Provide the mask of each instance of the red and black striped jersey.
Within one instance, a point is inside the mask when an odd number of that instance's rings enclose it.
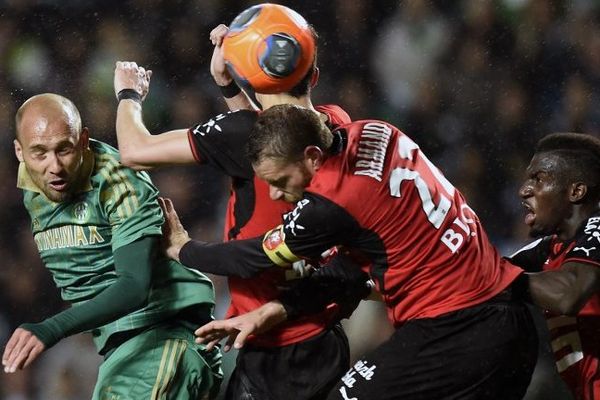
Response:
[[[594,294],[575,317],[555,315],[551,313],[545,312],[550,335],[551,347],[555,356],[557,370],[570,388],[577,399],[588,400],[600,400],[600,340],[600,294]],[[600,267],[600,213],[589,217],[578,229],[574,238],[567,241],[562,241],[555,235],[539,239],[520,250],[510,257],[513,262],[529,271],[549,271],[558,269],[568,262],[594,265]]]
[[[220,115],[190,129],[188,135],[191,148],[197,161],[202,164],[209,164],[231,177],[231,189],[226,212],[225,231],[225,240],[238,240],[261,236],[269,229],[281,222],[282,215],[292,209],[294,205],[281,201],[270,200],[268,184],[256,177],[245,153],[247,138],[258,116],[258,111],[241,110]],[[231,304],[227,313],[227,317],[238,315],[248,312],[271,300],[278,298],[280,292],[278,287],[285,286],[286,272],[280,269],[269,269],[251,278],[229,277],[228,281],[231,297]],[[333,320],[336,309],[332,308],[322,313],[283,324],[277,328],[251,339],[253,344],[265,346],[279,346],[294,343],[311,337],[319,333]],[[346,112],[337,105],[321,105],[314,108],[328,117],[328,126],[333,127],[350,122],[350,118]]]

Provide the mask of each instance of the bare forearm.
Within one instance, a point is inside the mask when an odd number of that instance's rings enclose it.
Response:
[[[196,162],[189,144],[187,136],[187,129],[175,130],[156,135],[152,135],[145,126],[142,117],[142,105],[132,100],[121,100],[117,112],[116,127],[117,137],[122,164],[138,170],[144,170],[166,165],[191,164]]]
[[[260,307],[254,311],[257,315],[260,322],[259,325],[261,327],[260,332],[264,332],[281,323],[282,322],[286,321],[288,316],[285,308],[280,301],[274,300],[264,304]]]
[[[144,125],[142,117],[142,105],[132,100],[121,100],[118,105],[116,123],[116,131],[119,149],[121,156],[121,160],[123,164],[133,168],[143,166],[137,161],[135,148],[142,148],[148,145],[150,133]]]
[[[529,274],[529,288],[531,297],[533,302],[544,309],[560,314],[571,315],[576,315],[589,299],[591,295],[598,291],[597,284],[597,267],[580,267],[576,269],[570,268]]]
[[[567,314],[569,311],[566,302],[565,294],[570,286],[569,281],[565,276],[550,273],[537,273],[529,274],[529,290],[533,303],[544,309],[560,314]]]

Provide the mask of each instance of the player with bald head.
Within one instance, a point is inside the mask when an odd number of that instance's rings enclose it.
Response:
[[[87,331],[91,333],[99,354],[104,357],[92,398],[153,399],[157,398],[188,399],[211,398],[216,395],[222,376],[219,352],[194,343],[192,329],[211,320],[214,306],[214,289],[209,279],[159,255],[158,249],[163,219],[157,200],[158,193],[147,174],[124,167],[116,150],[109,145],[89,138],[88,128],[83,127],[79,111],[71,101],[59,95],[47,93],[29,98],[16,113],[15,153],[19,161],[18,187],[23,190],[25,206],[29,212],[34,240],[44,264],[51,272],[63,299],[75,306],[37,323],[25,323],[16,329],[6,345],[2,360],[5,373],[11,373],[28,366],[44,351],[66,336]]]
[[[21,106],[16,115],[16,138],[14,142],[16,155],[33,181],[50,200],[57,202],[66,200],[71,192],[77,189],[77,185],[80,179],[84,150],[88,147],[89,135],[87,128],[82,128],[81,119],[79,112],[73,103],[64,97],[48,93],[32,97]]]

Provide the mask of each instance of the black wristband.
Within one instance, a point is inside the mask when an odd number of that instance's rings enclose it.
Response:
[[[126,99],[130,99],[135,101],[139,103],[140,105],[142,102],[142,97],[140,93],[133,89],[124,89],[120,91],[119,91],[117,95],[117,98],[119,102],[122,100]]]
[[[225,86],[219,86],[222,95],[226,98],[232,98],[236,96],[240,93],[241,93],[241,90],[234,80],[233,79],[230,83]]]

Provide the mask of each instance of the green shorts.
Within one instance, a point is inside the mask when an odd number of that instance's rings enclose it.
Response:
[[[98,378],[92,400],[140,400],[169,399],[184,400],[211,399],[217,395],[223,375],[221,368],[221,355],[219,350],[213,349],[210,353],[204,350],[205,346],[196,344],[194,340],[193,331],[188,327],[175,323],[165,323],[150,328],[129,339],[114,349],[100,367]]]

